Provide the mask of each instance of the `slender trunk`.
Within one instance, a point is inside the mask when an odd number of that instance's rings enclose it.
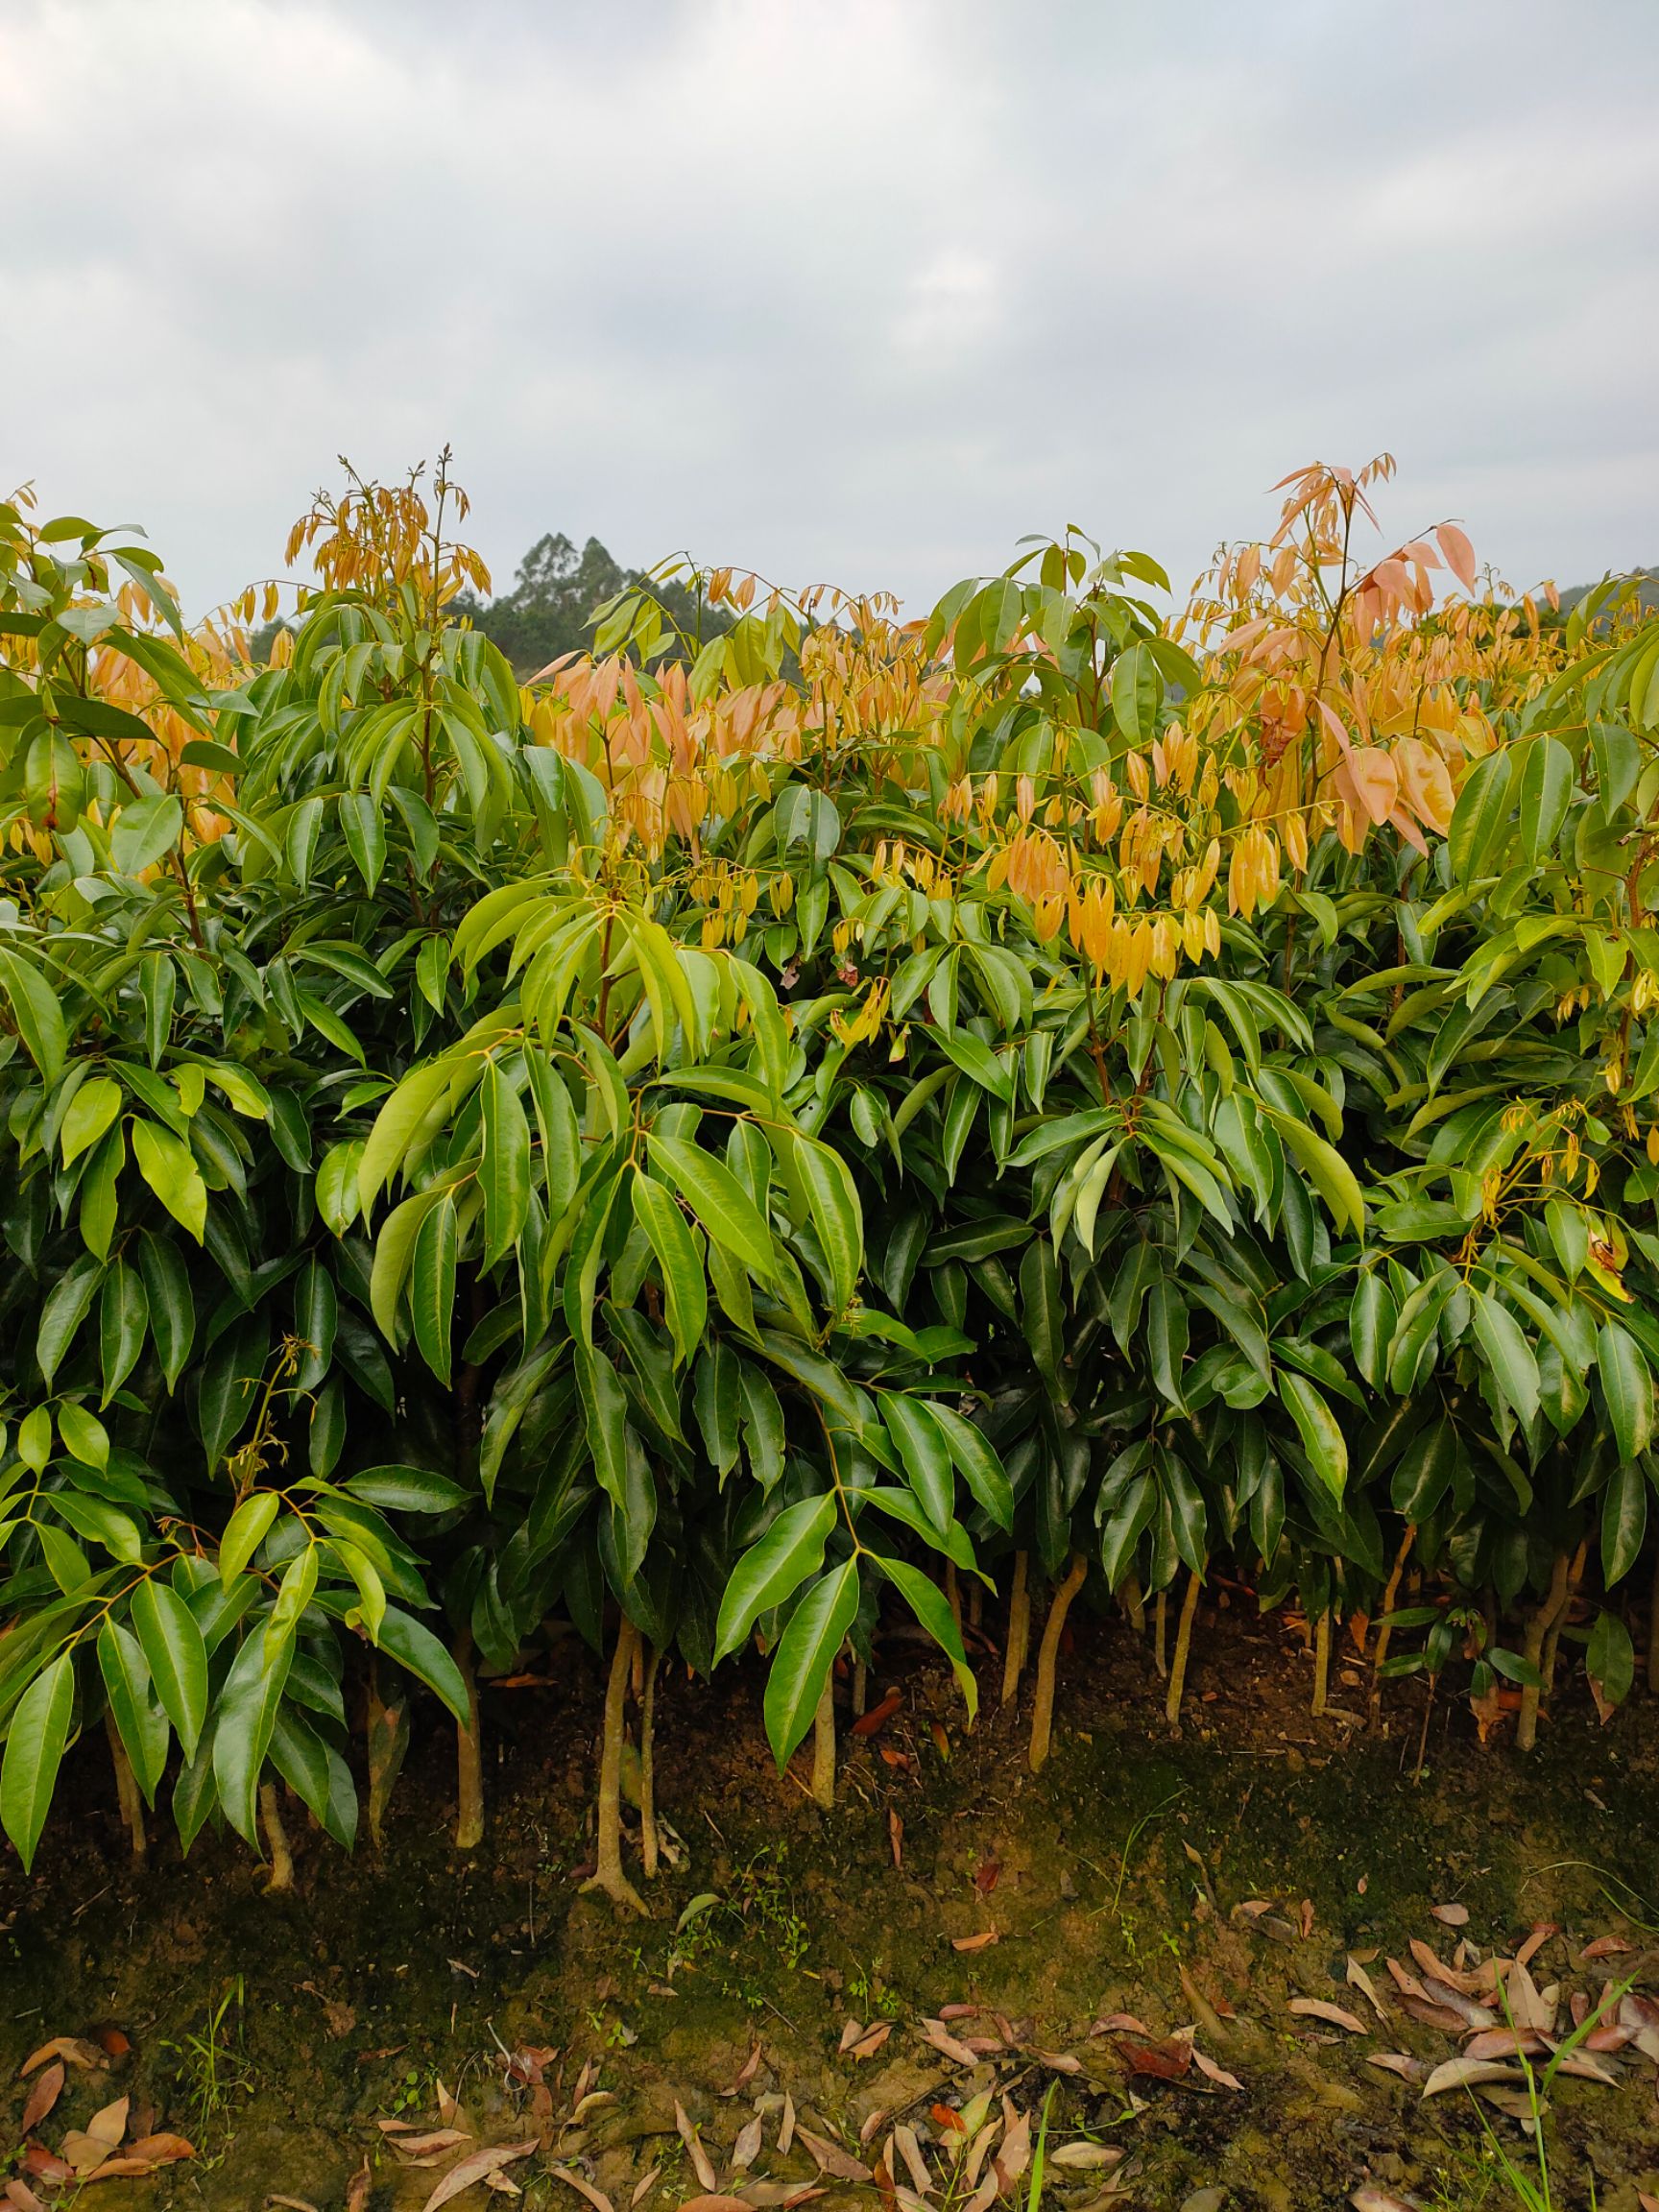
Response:
[[[1554,1686],[1554,1672],[1561,1632],[1581,1584],[1586,1564],[1588,1546],[1586,1541],[1579,1543],[1569,1571],[1567,1591],[1563,1601],[1547,1629],[1540,1667],[1544,1696],[1551,1695]]]
[[[1203,1579],[1201,1570],[1193,1569],[1190,1573],[1180,1614],[1174,1656],[1166,1703],[1166,1719],[1171,1728],[1179,1730],[1181,1709],[1190,1654],[1192,1628]]]
[[[1050,1754],[1057,1658],[1068,1613],[1087,1575],[1087,1560],[1080,1552],[1075,1554],[1051,1601],[1039,1652],[1028,1763],[1033,1773],[1039,1771]]]
[[[954,1562],[948,1561],[946,1568],[945,1590],[951,1616],[959,1637],[962,1629],[962,1610],[957,1570]]]
[[[1382,1669],[1387,1655],[1392,1632],[1386,1617],[1396,1608],[1401,1581],[1416,1534],[1415,1525],[1407,1525],[1398,1551],[1391,1574],[1385,1586],[1380,1610],[1381,1618],[1374,1648],[1369,1706],[1370,1722],[1374,1727],[1380,1719],[1382,1677]]]
[[[1131,1574],[1124,1582],[1120,1595],[1121,1600],[1128,1614],[1133,1631],[1138,1639],[1143,1639],[1145,1632],[1145,1614],[1143,1595],[1138,1575]]]
[[[620,1779],[624,1732],[624,1710],[637,1631],[625,1614],[619,1620],[605,1700],[597,1816],[597,1861],[595,1873],[583,1884],[583,1891],[602,1890],[618,1907],[648,1917],[646,1907],[625,1873],[621,1854]]]
[[[463,1627],[456,1637],[452,1654],[466,1688],[469,1718],[469,1725],[457,1724],[457,1816],[453,1841],[455,1850],[468,1851],[477,1848],[484,1835],[484,1817],[480,1706],[472,1657],[472,1641],[469,1627]]]
[[[826,1677],[814,1717],[811,1793],[815,1803],[827,1813],[834,1807],[836,1749],[833,1700],[833,1670]]]
[[[1005,1707],[1017,1696],[1029,1645],[1030,1604],[1028,1581],[1028,1554],[1022,1550],[1015,1553],[1013,1577],[1010,1594],[1000,1704]]]
[[[1314,1641],[1314,1683],[1310,1713],[1315,1718],[1323,1717],[1327,1712],[1332,1633],[1332,1616],[1328,1610],[1322,1610],[1315,1624]]]
[[[655,1879],[659,1869],[659,1841],[655,1818],[654,1771],[654,1716],[656,1686],[661,1657],[661,1651],[653,1645],[648,1648],[640,1704],[640,1771],[639,1782],[642,1866],[646,1879]]]
[[[287,1835],[281,1816],[276,1786],[269,1781],[259,1786],[258,1798],[260,1820],[269,1849],[271,1871],[267,1887],[268,1893],[284,1893],[294,1889],[294,1869]]]
[[[1553,1562],[1550,1586],[1545,1598],[1529,1616],[1522,1652],[1540,1678],[1523,1686],[1515,1744],[1520,1751],[1534,1749],[1540,1702],[1543,1649],[1549,1631],[1566,1605],[1569,1592],[1570,1556],[1561,1552]]]
[[[851,1688],[852,1715],[854,1719],[862,1717],[868,1708],[868,1670],[865,1660],[855,1659],[854,1664]]]
[[[1154,1663],[1160,1680],[1167,1680],[1167,1589],[1160,1589],[1156,1595],[1154,1612]]]
[[[105,1719],[116,1785],[120,1814],[130,1835],[132,1856],[135,1862],[143,1862],[147,1855],[147,1836],[142,1796],[111,1712],[107,1709]]]
[[[968,1609],[968,1624],[973,1631],[979,1632],[982,1627],[983,1599],[983,1585],[976,1579],[970,1588]]]

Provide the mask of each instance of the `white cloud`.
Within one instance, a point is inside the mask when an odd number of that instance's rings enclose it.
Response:
[[[1301,460],[1399,453],[1398,527],[1455,512],[1516,579],[1659,556],[1659,448],[1649,423],[1659,278],[1640,228],[1659,177],[1647,103],[1659,29],[1645,0],[1596,0],[1569,16],[1538,0],[1404,0],[1387,18],[1305,0],[1145,11],[1118,0],[1062,0],[1039,13],[974,0],[13,0],[0,19],[0,131],[30,210],[0,238],[0,480],[35,475],[49,505],[143,520],[197,604],[272,567],[290,518],[340,451],[388,472],[453,439],[482,543],[502,575],[541,530],[596,531],[630,560],[684,544],[788,577],[895,585],[920,600],[966,569],[1001,565],[1018,534],[1072,520],[1190,572],[1216,540],[1264,523],[1271,481]]]

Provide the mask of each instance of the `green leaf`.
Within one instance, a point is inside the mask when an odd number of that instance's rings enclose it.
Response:
[[[74,1671],[71,1654],[63,1652],[47,1666],[25,1690],[12,1717],[0,1770],[0,1823],[17,1849],[26,1872],[30,1870],[46,1818],[68,1737],[74,1703]]]
[[[370,792],[343,793],[339,803],[339,819],[349,851],[370,896],[373,894],[384,866],[386,844],[383,811]]]
[[[158,1700],[179,1737],[186,1762],[193,1761],[206,1715],[208,1680],[207,1654],[201,1628],[187,1604],[174,1589],[152,1575],[138,1585],[132,1598],[131,1616]]]
[[[58,1426],[60,1438],[71,1455],[87,1467],[103,1470],[108,1463],[109,1440],[103,1424],[76,1401],[64,1401],[58,1409]]]
[[[892,1437],[911,1487],[939,1536],[946,1536],[954,1516],[954,1463],[945,1434],[928,1404],[898,1394],[879,1392],[878,1401],[885,1428]]]
[[[107,1617],[97,1639],[98,1658],[115,1725],[145,1800],[152,1806],[164,1770],[170,1733],[167,1717],[152,1698],[150,1671],[140,1645],[129,1627]]]
[[[1634,1680],[1635,1657],[1631,1637],[1623,1621],[1613,1611],[1601,1610],[1591,1634],[1586,1654],[1586,1669],[1602,1720],[1627,1697]]]
[[[993,1521],[1005,1529],[1012,1527],[1014,1508],[1013,1491],[1003,1464],[982,1431],[961,1414],[935,1400],[929,1400],[926,1407],[943,1434],[952,1459],[976,1503]]]
[[[1467,884],[1487,873],[1506,825],[1510,804],[1511,763],[1506,750],[1499,749],[1479,759],[1469,773],[1455,805],[1448,838],[1449,852],[1454,876],[1458,884]]]
[[[348,1478],[342,1487],[380,1510],[441,1514],[466,1503],[469,1492],[448,1477],[412,1465],[391,1464],[363,1470]]]
[[[124,875],[138,876],[163,859],[178,843],[183,825],[182,805],[177,797],[154,796],[127,800],[117,815],[110,834],[111,858],[116,869]]]
[[[464,1678],[449,1652],[428,1628],[397,1607],[389,1605],[379,1627],[378,1647],[434,1693],[464,1727],[473,1724]]]
[[[188,1146],[170,1130],[153,1122],[135,1118],[132,1124],[132,1153],[143,1178],[167,1211],[201,1243],[205,1234],[206,1190]]]
[[[223,1586],[228,1587],[245,1570],[276,1518],[282,1501],[277,1493],[272,1489],[252,1492],[233,1510],[221,1539],[217,1570]]]
[[[195,1332],[195,1310],[188,1277],[181,1261],[170,1242],[146,1230],[139,1243],[139,1263],[146,1298],[149,1324],[170,1392],[174,1390],[190,1355]]]
[[[1539,1401],[1539,1374],[1535,1356],[1513,1315],[1485,1291],[1475,1291],[1473,1318],[1476,1339],[1503,1396],[1523,1425],[1528,1427],[1536,1414]]]
[[[407,1073],[382,1105],[362,1152],[357,1172],[359,1202],[366,1213],[372,1209],[377,1193],[398,1168],[418,1130],[456,1074],[455,1067],[446,1060],[439,1060]]]
[[[318,1166],[315,1181],[315,1197],[319,1214],[335,1238],[343,1237],[360,1212],[359,1188],[360,1168],[365,1147],[359,1139],[333,1143]]]
[[[739,1558],[721,1600],[716,1629],[713,1658],[715,1665],[742,1646],[759,1614],[784,1603],[806,1578],[821,1568],[825,1545],[836,1520],[836,1503],[831,1493],[784,1507],[762,1538]]]
[[[604,1491],[620,1509],[627,1507],[626,1392],[609,1357],[577,1339],[573,1344],[576,1378],[595,1476]]]
[[[830,1268],[831,1297],[835,1311],[844,1312],[853,1303],[863,1265],[863,1227],[860,1201],[849,1167],[839,1155],[814,1139],[800,1138],[795,1145],[795,1161],[805,1190],[813,1224]]]
[[[1610,1320],[1604,1323],[1598,1334],[1598,1361],[1602,1388],[1622,1460],[1627,1463],[1638,1458],[1651,1443],[1653,1421],[1653,1382],[1646,1359],[1634,1339],[1619,1323]]]
[[[1062,1370],[1064,1351],[1064,1317],[1058,1271],[1052,1242],[1045,1237],[1033,1239],[1022,1261],[1020,1274],[1022,1329],[1037,1368],[1054,1398],[1063,1402],[1069,1395]]]
[[[1542,736],[1532,739],[1525,748],[1519,788],[1519,805],[1522,854],[1528,863],[1535,865],[1555,847],[1570,804],[1574,781],[1574,759],[1565,746],[1555,737]]]
[[[1275,1377],[1277,1392],[1295,1421],[1315,1476],[1338,1501],[1345,1490],[1348,1469],[1347,1446],[1340,1428],[1320,1392],[1304,1376],[1281,1367]]]
[[[1347,1227],[1362,1238],[1365,1228],[1365,1208],[1360,1186],[1351,1167],[1334,1147],[1292,1116],[1264,1105],[1263,1110],[1299,1166],[1320,1195],[1337,1227]]]
[[[813,1585],[796,1607],[772,1660],[762,1705],[768,1740],[781,1771],[812,1724],[816,1709],[836,1657],[858,1612],[858,1578],[855,1559],[849,1559]]]
[[[1385,1382],[1388,1346],[1398,1320],[1398,1311],[1390,1290],[1379,1268],[1370,1269],[1359,1276],[1349,1316],[1350,1344],[1358,1369],[1367,1382],[1380,1390]]]
[[[19,1036],[47,1085],[55,1083],[62,1070],[67,1049],[67,1030],[58,998],[43,976],[19,952],[0,948],[0,986],[9,1000]]]
[[[93,1077],[81,1085],[64,1113],[60,1131],[60,1156],[65,1166],[99,1142],[120,1112],[125,1094],[120,1084],[108,1077]]]
[[[758,1277],[768,1280],[773,1272],[775,1256],[771,1230],[743,1187],[723,1164],[692,1143],[653,1131],[647,1136],[650,1155],[681,1190],[708,1235]]]
[[[109,1268],[103,1286],[100,1315],[101,1366],[103,1384],[102,1405],[106,1407],[134,1366],[142,1348],[149,1323],[148,1301],[142,1275],[118,1259]]]
[[[236,1652],[220,1696],[213,1737],[213,1771],[220,1803],[233,1829],[257,1849],[256,1791],[294,1654],[294,1639],[291,1631],[272,1646],[262,1633],[249,1634]]]
[[[414,1240],[410,1273],[410,1302],[416,1344],[439,1382],[447,1389],[450,1382],[458,1238],[458,1218],[454,1192],[446,1190],[421,1220]]]
[[[1164,683],[1147,642],[1139,639],[1118,655],[1112,667],[1110,690],[1114,717],[1119,730],[1136,747],[1147,747],[1157,735]]]
[[[880,1553],[875,1555],[878,1568],[908,1603],[917,1620],[947,1655],[968,1708],[970,1723],[976,1716],[978,1700],[976,1680],[967,1661],[961,1635],[947,1599],[938,1586],[916,1567]]]
[[[1647,1528],[1647,1483],[1640,1464],[1627,1462],[1613,1469],[1603,1494],[1600,1534],[1603,1585],[1609,1590],[1630,1571],[1639,1559]]]
[[[480,1095],[482,1148],[478,1178],[483,1198],[485,1243],[482,1265],[488,1272],[517,1241],[525,1220],[530,1190],[530,1133],[528,1121],[515,1087],[493,1057],[485,1070]]]
[[[89,1309],[102,1281],[104,1269],[97,1260],[88,1255],[79,1259],[60,1277],[45,1300],[36,1334],[36,1357],[47,1385],[51,1385],[59,1368]]]
[[[632,1210],[656,1257],[666,1295],[667,1322],[680,1364],[689,1360],[701,1343],[707,1324],[707,1288],[704,1261],[692,1231],[667,1189],[637,1170],[631,1184]]]

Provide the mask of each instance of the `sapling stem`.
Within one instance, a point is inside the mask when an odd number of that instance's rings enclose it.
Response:
[[[1005,1707],[1016,1698],[1028,1651],[1030,1618],[1030,1603],[1028,1582],[1028,1553],[1019,1550],[1015,1554],[1008,1612],[1007,1631],[1000,1702]]]
[[[1068,1613],[1087,1575],[1087,1561],[1081,1553],[1075,1553],[1051,1600],[1039,1652],[1028,1762],[1032,1772],[1038,1772],[1050,1755],[1057,1659]]]
[[[811,1793],[815,1803],[825,1812],[832,1810],[835,1800],[836,1742],[831,1671],[826,1677],[814,1715]]]
[[[1178,1730],[1190,1647],[1191,1634],[1203,1579],[1201,1570],[1191,1569],[1190,1575],[1179,1619],[1174,1655],[1166,1702],[1166,1719],[1171,1727]]]
[[[643,1874],[650,1881],[658,1875],[660,1847],[655,1816],[654,1762],[654,1726],[656,1688],[661,1653],[654,1644],[647,1647],[640,1702],[640,1763],[639,1791],[641,1824],[641,1848]]]
[[[1416,1536],[1415,1525],[1407,1525],[1382,1595],[1380,1610],[1381,1618],[1373,1652],[1372,1679],[1369,1701],[1369,1716],[1373,1726],[1380,1719],[1383,1664],[1387,1656],[1392,1631],[1386,1617],[1396,1609],[1402,1577]]]
[[[132,1859],[141,1863],[147,1857],[147,1841],[143,1799],[112,1713],[107,1707],[105,1718],[121,1815],[129,1833]]]
[[[601,1890],[616,1907],[648,1917],[647,1907],[626,1876],[621,1856],[620,1783],[624,1728],[624,1710],[637,1631],[625,1613],[618,1623],[605,1702],[597,1815],[596,1870],[583,1885],[583,1892]]]
[[[453,1846],[460,1851],[473,1850],[481,1843],[484,1832],[484,1817],[480,1703],[472,1659],[472,1641],[469,1627],[464,1626],[456,1636],[453,1656],[467,1692],[469,1719],[468,1725],[457,1724],[457,1814]]]
[[[269,1848],[271,1872],[266,1886],[268,1893],[287,1893],[294,1889],[294,1869],[289,1842],[281,1816],[276,1786],[271,1782],[262,1782],[258,1793],[260,1822]]]
[[[1314,1718],[1323,1717],[1328,1710],[1328,1700],[1332,1634],[1332,1617],[1329,1610],[1322,1610],[1318,1616],[1314,1631],[1314,1684],[1310,1710]]]
[[[1516,1749],[1528,1752],[1535,1747],[1541,1693],[1543,1653],[1546,1637],[1568,1602],[1570,1558],[1565,1552],[1557,1554],[1552,1565],[1551,1581],[1545,1597],[1528,1617],[1522,1653],[1534,1671],[1535,1679],[1523,1685],[1516,1735]]]
[[[1160,1589],[1156,1595],[1154,1609],[1154,1663],[1160,1680],[1167,1680],[1167,1589]]]

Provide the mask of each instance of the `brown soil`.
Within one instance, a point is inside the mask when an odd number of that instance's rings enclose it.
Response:
[[[442,2083],[485,2142],[549,2134],[557,2157],[624,2208],[653,2166],[638,2212],[669,2212],[701,2189],[674,2114],[682,2104],[725,2183],[733,2142],[762,2098],[766,2141],[748,2176],[809,2181],[814,2158],[774,2149],[785,2091],[805,2128],[855,2154],[871,2113],[918,2124],[924,2140],[951,2133],[931,2111],[993,2089],[1034,2113],[1051,2085],[1050,2143],[1092,2137],[1122,2162],[1049,2173],[1048,2199],[1080,2207],[1115,2180],[1125,2207],[1263,2207],[1336,2206],[1365,2180],[1444,2210],[1515,2202],[1497,2175],[1489,2128],[1517,2159],[1527,2155],[1519,2124],[1457,2092],[1434,2099],[1365,2060],[1382,2050],[1444,2060],[1458,2038],[1402,2016],[1384,1962],[1420,1937],[1451,1963],[1457,1940],[1510,1955],[1539,1921],[1560,1924],[1531,1961],[1535,1980],[1597,1994],[1615,1975],[1659,1996],[1659,1704],[1641,1694],[1602,1730],[1576,1686],[1556,1698],[1532,1759],[1478,1741],[1466,1705],[1443,1698],[1424,1733],[1421,1689],[1392,1687],[1382,1734],[1364,1732],[1365,1681],[1346,1651],[1333,1665],[1333,1715],[1308,1718],[1312,1661],[1283,1626],[1259,1624],[1238,1599],[1199,1614],[1182,1738],[1170,1737],[1149,1652],[1121,1622],[1079,1619],[1062,1671],[1054,1758],[1037,1780],[1024,1769],[1022,1718],[988,1712],[971,1735],[947,1675],[914,1641],[886,1639],[870,1695],[897,1683],[904,1700],[878,1736],[844,1740],[838,1807],[827,1817],[766,1753],[752,1673],[706,1686],[664,1677],[658,1695],[658,1805],[680,1838],[641,1923],[577,1890],[589,1866],[600,1669],[566,1639],[536,1671],[548,1686],[485,1690],[489,1829],[480,1850],[452,1854],[453,1755],[431,1714],[394,1800],[384,1859],[338,1854],[288,1800],[298,1889],[268,1898],[259,1866],[233,1838],[204,1837],[186,1864],[158,1818],[149,1865],[132,1867],[97,1743],[78,1753],[33,1877],[0,1876],[0,2058],[12,2073],[48,2037],[118,2028],[132,2048],[69,2083],[36,2138],[51,2147],[114,2096],[196,2140],[201,2156],[144,2180],[99,2183],[96,2205],[256,2207],[275,2195],[338,2212],[367,2156],[367,2212],[422,2205],[445,2168],[400,2165],[378,2120],[437,2125]],[[1557,2079],[1546,2126],[1560,2203],[1636,2212],[1638,2189],[1659,2192],[1655,2066],[1633,2052],[1613,2056],[1619,2086]],[[1133,2073],[1136,2037],[1090,2031],[1113,2012],[1143,2022],[1154,2047],[1182,2028],[1243,2087]],[[508,2167],[529,2206],[582,2203],[539,2152]],[[983,2044],[970,2069],[928,2044],[918,2024],[963,2005],[946,2032]],[[1367,2020],[1362,2036],[1288,2008],[1296,1997],[1339,2005]],[[846,2021],[893,2029],[868,2058],[838,2053]],[[1389,2024],[1344,1979],[1353,1953],[1369,1961]],[[602,2100],[559,2132],[585,2064]],[[545,2096],[505,2060],[522,2048],[544,2053]],[[1612,1935],[1630,1950],[1580,1964],[1584,1942]],[[822,2204],[876,2199],[830,2176]],[[762,2057],[739,2095],[723,2099],[757,2043]],[[1466,1906],[1465,1928],[1438,1924],[1431,1906]]]

